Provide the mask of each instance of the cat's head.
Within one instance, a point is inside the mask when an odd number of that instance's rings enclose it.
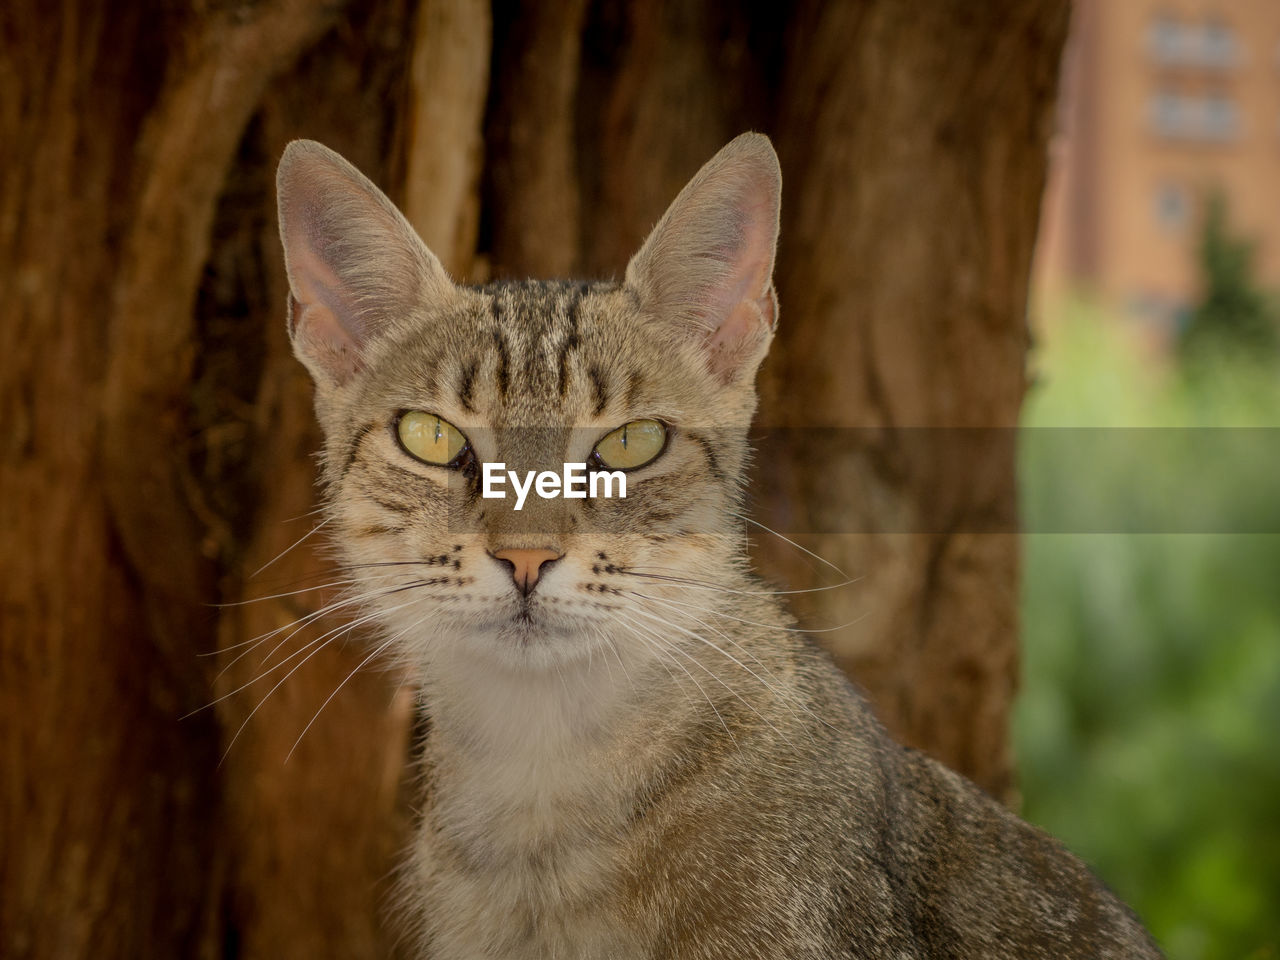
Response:
[[[756,371],[768,348],[778,316],[772,276],[779,217],[780,169],[767,137],[745,133],[721,150],[682,191],[629,264],[622,283],[522,282],[476,288],[456,285],[389,199],[339,155],[312,141],[296,141],[287,147],[278,172],[280,224],[290,285],[289,330],[296,354],[315,378],[317,412],[324,429],[329,520],[351,572],[409,658],[429,657],[433,648],[465,649],[512,663],[551,663],[589,654],[595,641],[623,621],[639,632],[694,615],[678,605],[716,601],[715,586],[732,579],[742,561],[740,504]],[[484,496],[485,465],[502,462],[525,484],[528,471],[564,473],[565,463],[625,471],[626,497],[544,497],[531,488],[518,511],[515,484],[504,472],[503,499]]]

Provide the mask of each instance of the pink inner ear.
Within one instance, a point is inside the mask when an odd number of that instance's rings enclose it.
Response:
[[[721,324],[711,333],[706,342],[707,361],[711,370],[727,382],[733,379],[739,367],[762,341],[766,340],[773,327],[775,319],[775,302],[771,290],[761,299],[743,299],[733,306]]]
[[[290,331],[296,352],[314,371],[323,373],[338,383],[343,383],[362,368],[360,334],[356,319],[343,301],[341,281],[326,261],[316,250],[305,232],[298,231],[307,240],[288,247],[286,253],[293,288],[290,308]]]
[[[751,248],[761,239],[750,234],[761,232],[749,230],[743,244],[746,259],[737,273],[737,282],[729,280],[720,292],[721,301],[714,313],[719,314],[720,322],[710,334],[706,342],[712,367],[723,374],[755,343],[773,329],[776,320],[775,301],[771,287],[771,259],[759,257],[759,250]]]
[[[343,310],[340,291],[342,287],[340,279],[308,239],[304,242],[290,246],[285,250],[295,301],[305,310],[313,306],[323,307],[332,314],[332,319],[345,327],[348,339],[354,340],[359,332],[349,326],[354,318],[347,317],[347,324],[337,314]],[[295,321],[301,320],[301,315],[297,315]]]
[[[302,304],[294,299],[291,304],[292,333],[295,350],[314,370],[323,372],[339,384],[344,383],[364,367],[358,345],[332,311],[320,303]]]
[[[731,309],[730,313],[707,340],[708,349],[714,359],[726,354],[734,354],[741,343],[748,338],[759,322],[759,312],[751,301],[742,301]]]

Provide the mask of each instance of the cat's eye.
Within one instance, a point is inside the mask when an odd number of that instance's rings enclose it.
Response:
[[[593,452],[596,459],[606,468],[625,470],[641,467],[653,461],[665,448],[667,436],[666,427],[660,422],[649,418],[629,422],[609,433],[596,444]]]
[[[409,411],[400,415],[396,424],[397,437],[403,449],[417,460],[433,465],[452,466],[459,462],[468,445],[466,437],[452,424],[436,415],[420,411]]]

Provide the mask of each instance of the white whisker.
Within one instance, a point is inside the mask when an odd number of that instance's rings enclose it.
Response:
[[[718,610],[709,610],[691,603],[673,598],[667,598],[668,602],[675,603],[681,606],[745,624],[755,626],[792,633],[811,634],[834,632],[845,629],[858,623],[863,618],[859,617],[840,625],[823,628],[802,628],[756,621],[743,618]],[[653,597],[633,591],[628,591],[634,595],[646,599],[658,599]]]
[[[402,637],[421,623],[420,619],[418,622],[390,637],[375,647],[335,688],[317,710],[305,726],[286,755],[285,764],[289,761],[306,734],[324,710],[346,684],[367,664]]]
[[[846,573],[833,563],[820,555],[806,548],[762,523],[744,514],[735,512],[733,515],[744,521],[757,527],[774,536],[798,550],[817,560],[836,572],[845,579],[850,579]]]
[[[655,632],[633,622],[629,623],[619,620],[623,625],[639,639],[659,651],[676,652],[682,653],[728,689],[732,690],[718,677],[704,665]],[[741,748],[716,705],[704,687],[680,661],[670,658],[673,663],[682,670],[699,691],[716,716],[720,724],[737,748]]]
[[[798,707],[808,716],[829,727],[830,723],[810,710],[796,695],[786,690],[777,676],[770,670],[766,664],[726,633],[696,617],[674,610],[672,612],[688,617],[706,629],[715,633],[752,660],[779,685],[774,685],[714,643],[696,632],[666,620],[651,611],[647,611],[637,606],[636,611],[659,621],[674,629],[680,630],[689,636],[705,644],[738,666],[749,674],[790,708]],[[659,603],[665,603],[661,599],[641,596],[637,594],[637,598]],[[793,709],[792,716],[798,718]]]
[[[739,692],[703,663],[683,649],[682,645],[663,639],[673,651],[680,653],[696,663],[749,709],[764,723],[790,745],[792,741]],[[773,690],[768,684],[739,662],[704,638],[676,624],[671,623],[644,611],[636,607],[636,611],[669,628],[680,631],[706,644],[737,664],[757,679],[766,689]]]
[[[323,606],[314,611],[248,641],[229,646],[220,651],[224,653],[242,647],[248,647],[226,664],[217,674],[219,678],[236,663],[263,643],[284,632],[292,630],[267,656],[268,660],[282,645],[311,623],[345,607],[353,606],[402,590],[404,581],[395,580],[393,588],[342,597]]]
[[[619,574],[675,583],[730,595],[755,596],[764,597],[794,595],[823,592],[842,588],[859,582],[860,578],[847,579],[839,583],[817,587],[800,589],[759,590],[755,591],[734,589],[706,581],[680,576],[648,572],[652,570],[674,570],[671,568],[633,566],[618,569]]]
[[[251,679],[188,714],[190,716],[216,705],[226,700],[286,666],[295,658],[317,644],[324,645],[330,640],[347,633],[376,619],[382,615],[384,611],[372,611],[352,621],[342,624],[311,640],[278,662],[259,673]],[[417,602],[416,598],[408,602],[391,608],[387,613],[394,612]],[[285,676],[291,676],[293,671]]]
[[[337,637],[348,634],[353,630],[379,616],[379,612],[373,612],[362,617],[343,628],[325,635],[328,639],[318,645],[282,677],[253,708],[245,718],[229,742],[222,756],[220,763],[226,759],[238,738],[256,713],[279,688],[315,655]],[[266,676],[265,673],[234,691],[214,701],[216,703],[254,683]],[[418,597],[413,600],[391,609],[388,613],[407,607],[418,601]],[[282,666],[285,661],[270,669],[275,670]],[[313,641],[306,646],[310,647],[318,642]]]
[[[352,585],[361,582],[358,578],[347,578],[340,580],[330,581],[325,583],[312,585],[295,590],[285,591],[273,594],[249,598],[238,601],[222,602],[212,605],[220,609],[239,607],[279,599],[300,595],[320,590]]]
[[[331,521],[332,517],[326,517],[316,524],[304,535],[253,572],[248,579],[252,580],[287,554],[305,541]],[[312,514],[323,510],[323,508],[317,508]]]

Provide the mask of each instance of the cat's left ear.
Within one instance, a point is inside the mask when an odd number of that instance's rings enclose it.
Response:
[[[307,366],[319,386],[344,384],[363,368],[369,346],[427,303],[439,303],[457,291],[444,269],[393,203],[377,187],[337,153],[314,141],[296,140],[286,147],[277,172],[279,223],[291,293],[289,331],[296,356]]]
[[[676,327],[676,336],[696,338],[705,353],[709,369],[726,385],[744,376],[750,378],[767,351],[777,321],[778,307],[772,279],[779,225],[781,170],[769,138],[757,132],[738,136],[715,155],[682,190],[628,266],[625,283],[636,292],[646,312]]]

